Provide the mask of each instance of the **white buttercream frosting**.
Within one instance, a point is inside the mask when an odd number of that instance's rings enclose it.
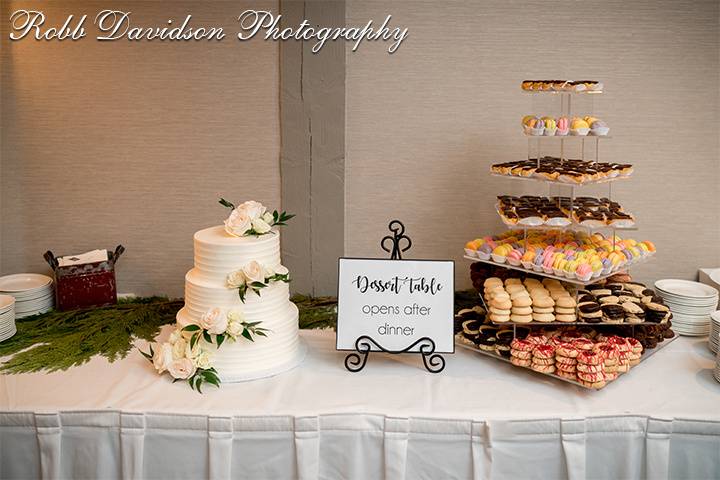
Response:
[[[196,232],[194,236],[194,268],[187,273],[185,279],[185,305],[177,315],[178,324],[183,327],[191,323],[197,323],[205,312],[216,307],[225,310],[241,310],[246,322],[262,322],[259,326],[269,330],[267,337],[255,336],[252,342],[240,336],[235,342],[227,341],[217,350],[214,345],[204,344],[212,353],[213,363],[221,379],[226,382],[235,380],[252,378],[254,372],[266,372],[288,364],[299,358],[298,323],[298,309],[290,300],[288,284],[283,282],[274,282],[262,290],[259,295],[248,289],[244,304],[240,299],[238,290],[226,287],[226,278],[228,274],[241,268],[253,260],[273,269],[280,267],[280,236],[278,231],[258,237],[234,237],[226,233],[223,226],[216,226]]]

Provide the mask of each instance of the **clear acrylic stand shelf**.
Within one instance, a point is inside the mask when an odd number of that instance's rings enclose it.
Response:
[[[603,94],[603,90],[584,90],[580,91],[570,90],[526,90],[521,88],[521,92],[528,94],[543,94],[566,95],[598,95]]]
[[[581,183],[572,183],[544,178],[530,176],[530,177],[515,175],[509,175],[492,172],[491,171],[490,176],[516,180],[533,181],[568,187],[578,187],[603,184],[628,179],[633,175],[626,175],[585,181]]]
[[[582,139],[609,139],[613,137],[606,135],[563,135],[528,135],[523,133],[522,135],[526,138],[530,140],[535,139],[549,139],[564,140],[571,139],[575,140]]]
[[[561,230],[584,231],[590,232],[612,230],[632,231],[639,230],[636,224],[632,226],[625,227],[621,226],[607,225],[591,226],[580,224],[573,222],[564,226],[544,225],[527,225],[508,223],[501,216],[500,218],[504,226],[509,229],[526,230]]]

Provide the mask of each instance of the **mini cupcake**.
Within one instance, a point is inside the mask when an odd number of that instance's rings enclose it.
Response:
[[[557,119],[556,123],[557,129],[554,135],[560,136],[564,136],[568,135],[570,123],[567,117],[562,116]]]
[[[479,246],[476,242],[476,240],[472,240],[474,241],[466,242],[464,250],[466,255],[470,257],[477,257],[477,250]]]
[[[583,118],[578,117],[574,117],[569,123],[569,134],[577,136],[584,136],[588,134],[590,129],[589,126],[590,124]]]
[[[608,275],[611,273],[612,269],[612,262],[607,258],[605,258],[601,260],[603,267],[602,275]]]
[[[590,129],[590,134],[596,136],[606,136],[609,132],[609,128],[605,122],[601,120],[595,119],[593,122],[589,123]]]
[[[576,273],[577,278],[582,281],[587,281],[591,279],[592,273],[592,269],[588,263],[584,263],[577,266]]]
[[[492,251],[492,247],[487,243],[485,243],[476,251],[476,255],[479,259],[484,260],[490,260]]]
[[[568,261],[564,269],[564,274],[566,278],[571,279],[575,279],[576,277],[576,271],[578,266],[578,262],[575,260],[572,260]]]
[[[523,118],[523,122],[524,134],[532,136],[539,136],[543,135],[544,127],[544,122],[539,118],[532,116],[527,116]]]
[[[507,261],[510,265],[515,266],[519,266],[521,263],[522,254],[519,250],[515,249],[512,249],[507,255]]]
[[[530,270],[533,268],[535,257],[535,253],[534,249],[530,248],[522,255],[521,262],[522,265],[525,269]]]
[[[543,261],[542,268],[544,273],[549,274],[553,274],[553,269],[554,255],[550,254],[546,254],[546,255]]]
[[[543,136],[551,136],[555,135],[557,128],[556,120],[551,117],[543,117],[544,127]]]
[[[572,121],[570,125],[570,135],[579,136],[587,136],[590,130],[589,126],[585,120],[576,117]]]
[[[545,257],[543,253],[538,253],[540,254],[537,254],[533,262],[532,269],[537,272],[542,272],[543,270],[543,264]]]
[[[500,245],[493,250],[491,256],[493,261],[497,263],[504,264],[507,259],[507,255],[506,250],[504,245]]]

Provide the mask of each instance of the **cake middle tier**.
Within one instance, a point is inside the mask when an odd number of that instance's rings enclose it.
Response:
[[[254,260],[269,268],[277,268],[280,264],[280,234],[275,230],[265,235],[259,236],[235,237],[226,233],[223,226],[215,226],[194,233],[194,258],[195,274],[198,279],[204,281],[224,283],[228,273],[238,270]]]
[[[186,318],[192,323],[198,323],[203,314],[214,308],[228,309],[236,309],[241,310],[248,321],[261,321],[288,308],[290,304],[288,283],[282,282],[275,282],[262,289],[259,295],[248,289],[244,304],[240,298],[237,289],[228,288],[223,284],[207,283],[197,275],[197,269],[192,269],[185,276],[185,302]]]

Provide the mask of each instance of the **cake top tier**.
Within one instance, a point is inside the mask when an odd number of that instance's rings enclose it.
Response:
[[[256,246],[260,246],[268,244],[277,244],[279,240],[279,231],[276,229],[271,229],[267,235],[263,234],[258,236],[251,235],[245,236],[234,236],[227,233],[225,228],[222,224],[197,231],[194,235],[194,239],[199,243],[210,246],[227,246],[234,247],[245,246],[249,247]]]

